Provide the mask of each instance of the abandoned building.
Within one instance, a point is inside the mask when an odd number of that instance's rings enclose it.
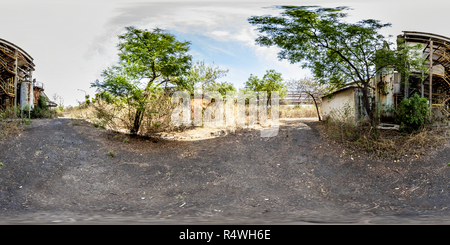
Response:
[[[388,69],[378,74],[372,79],[370,92],[371,96],[371,104],[379,108],[380,117],[381,121],[388,122],[392,120],[392,110],[389,108],[396,108],[403,98],[407,98],[416,93],[423,97],[427,98],[429,106],[431,101],[430,111],[435,115],[448,115],[447,111],[450,98],[450,79],[449,75],[450,67],[450,38],[443,36],[429,33],[408,31],[404,31],[402,35],[398,35],[397,38],[405,40],[405,44],[413,46],[419,44],[423,47],[421,54],[426,61],[426,67],[430,73],[422,80],[423,74],[411,69],[411,73],[406,81],[402,81],[402,75],[392,69]],[[323,97],[322,106],[322,111],[324,116],[329,116],[332,111],[341,109],[348,104],[352,107],[355,119],[358,120],[366,115],[362,102],[362,93],[360,88],[352,82],[345,87],[333,92],[331,97]]]
[[[32,72],[35,71],[35,65],[31,56],[21,48],[14,44],[1,38],[0,41],[0,110],[4,110],[11,107],[18,106],[23,109],[28,105],[31,110],[38,103],[38,99],[41,94],[47,97],[44,92],[44,87],[43,83],[35,81],[37,80],[32,78]],[[55,103],[50,102],[50,106]]]

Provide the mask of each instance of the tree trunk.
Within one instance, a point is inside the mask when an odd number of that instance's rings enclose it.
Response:
[[[367,84],[364,84],[364,86],[362,90],[363,96],[363,101],[364,107],[369,117],[371,125],[374,125],[375,123],[374,121],[373,108],[370,108],[370,106],[368,94]]]
[[[144,113],[144,109],[140,108],[138,108],[135,115],[134,124],[133,122],[133,127],[130,132],[131,135],[137,135],[137,134],[139,130]]]
[[[309,93],[308,93],[312,98],[314,102],[316,109],[319,121],[321,121],[321,119],[317,104],[315,99],[313,95]]]
[[[154,75],[150,82],[147,85],[144,91],[143,100],[142,104],[139,104],[139,105],[136,111],[135,118],[133,123],[133,127],[130,131],[130,134],[133,135],[137,135],[142,121],[145,110],[144,108],[145,102],[150,92],[150,87],[152,83],[156,76]]]

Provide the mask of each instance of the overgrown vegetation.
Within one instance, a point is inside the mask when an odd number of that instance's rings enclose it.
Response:
[[[429,110],[423,106],[423,101],[415,96],[401,103],[403,104],[395,113],[401,117],[405,117],[405,114],[409,114],[410,121],[405,120],[405,125],[398,130],[382,130],[372,126],[368,121],[363,121],[355,122],[354,108],[347,104],[340,109],[332,111],[322,125],[324,135],[328,140],[341,145],[351,154],[366,154],[372,157],[392,158],[397,160],[405,156],[419,156],[425,153],[428,149],[445,144],[450,138],[450,133],[448,128],[433,127],[428,121],[422,121],[423,116],[426,116],[425,110]],[[421,108],[422,112],[414,112],[408,111],[412,103],[414,108]]]
[[[38,101],[38,102],[34,107],[34,109],[30,112],[31,118],[55,118],[57,115],[57,111],[53,110],[50,109],[47,104],[48,100],[45,96],[41,95],[40,94]],[[28,114],[27,110],[24,110],[24,114]]]
[[[280,106],[280,118],[317,118],[317,111],[315,107],[307,105],[296,105],[292,107],[290,106]],[[318,109],[320,114],[321,109],[320,106]]]
[[[104,93],[91,100],[88,106],[69,108],[67,111],[71,117],[84,119],[89,121],[96,127],[101,129],[108,128],[117,131],[124,131],[128,134],[134,126],[136,107],[124,101],[113,96],[108,96],[108,93]],[[183,130],[184,126],[178,127],[173,125],[171,121],[171,115],[175,107],[180,104],[170,102],[170,94],[162,89],[156,89],[146,101],[146,102],[143,106],[144,112],[140,126],[140,132],[144,134],[167,131]]]
[[[410,55],[411,53],[421,51],[420,45],[412,47],[399,42],[396,48],[390,47],[391,41],[381,33],[382,28],[391,27],[390,23],[385,24],[373,19],[362,20],[355,23],[350,23],[345,20],[348,15],[348,7],[325,8],[316,6],[276,6],[283,11],[280,16],[253,16],[248,19],[249,23],[256,26],[260,34],[255,41],[262,46],[276,46],[280,48],[278,58],[287,60],[291,63],[301,63],[303,68],[309,68],[317,82],[321,84],[328,84],[335,88],[341,88],[351,82],[362,89],[362,103],[372,124],[376,123],[375,114],[371,107],[369,90],[371,79],[384,69],[393,68],[405,77],[410,74],[413,67],[418,72],[423,71],[426,75],[425,61],[421,55]]]
[[[30,120],[25,118],[20,118],[21,113],[20,108],[16,107],[9,107],[5,110],[0,110],[0,140],[4,140],[9,138],[10,137],[20,134],[23,130],[25,128],[31,124]]]
[[[409,98],[403,98],[396,111],[396,120],[401,126],[405,127],[408,131],[412,132],[413,131],[418,130],[424,126],[426,122],[429,117],[429,109],[427,103],[427,99],[419,96],[416,92],[414,95]]]
[[[131,134],[137,134],[141,129],[141,125],[145,117],[150,118],[158,111],[152,110],[148,110],[149,104],[159,96],[161,86],[171,84],[177,86],[184,85],[185,81],[180,76],[186,75],[191,67],[191,57],[188,53],[190,45],[190,41],[182,42],[176,40],[175,36],[157,28],[152,31],[137,29],[133,27],[126,27],[127,32],[123,35],[119,36],[120,43],[118,44],[120,60],[118,64],[103,71],[104,81],[97,81],[92,83],[92,87],[96,87],[103,102],[109,104],[109,108],[115,113],[125,113],[124,118],[130,119],[131,113],[134,118],[132,125],[126,125]],[[105,109],[98,110],[99,118],[112,122],[112,117],[117,117]]]

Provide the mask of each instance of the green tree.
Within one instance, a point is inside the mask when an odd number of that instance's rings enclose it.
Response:
[[[157,28],[152,31],[137,29],[133,27],[126,27],[126,33],[119,36],[120,43],[118,44],[119,54],[119,63],[104,70],[102,74],[104,81],[100,82],[97,79],[90,87],[96,87],[105,100],[113,103],[117,100],[121,100],[128,104],[136,107],[136,111],[133,125],[130,131],[131,134],[137,134],[145,112],[145,104],[151,94],[163,84],[171,83],[181,87],[185,87],[185,82],[181,77],[188,74],[191,64],[191,57],[188,53],[190,44],[188,41],[182,42],[178,41],[175,36]]]
[[[225,77],[229,70],[227,69],[221,69],[218,65],[217,67],[214,63],[206,65],[204,61],[199,61],[194,64],[190,70],[188,75],[183,78],[186,82],[186,87],[191,94],[195,93],[194,92],[194,88],[196,84],[200,84],[203,91],[217,91],[221,93],[225,98],[226,94],[226,91],[236,91],[235,87],[230,83],[226,82],[220,82],[216,80]]]
[[[373,123],[374,119],[373,111],[369,102],[369,90],[371,79],[382,69],[392,67],[407,77],[409,73],[408,66],[420,71],[424,71],[424,60],[415,56],[407,55],[420,47],[408,47],[400,43],[396,49],[390,49],[388,38],[378,33],[382,28],[389,27],[390,23],[384,24],[372,19],[363,20],[356,23],[349,23],[344,20],[347,16],[347,7],[325,8],[314,6],[277,6],[284,11],[279,17],[267,16],[252,16],[247,21],[256,26],[258,31],[263,34],[256,39],[256,43],[262,46],[276,46],[282,49],[278,54],[278,59],[285,59],[293,63],[301,63],[302,68],[309,68],[317,81],[322,84],[330,84],[338,89],[351,81],[363,90],[363,104]]]
[[[267,70],[265,75],[260,79],[252,74],[250,76],[244,85],[246,89],[253,91],[266,91],[268,100],[267,101],[267,105],[271,101],[271,97],[272,91],[278,91],[280,98],[284,98],[286,91],[286,86],[283,82],[282,74],[277,72],[274,70]]]

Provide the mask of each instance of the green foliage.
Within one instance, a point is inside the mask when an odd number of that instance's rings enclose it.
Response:
[[[245,88],[251,91],[265,91],[267,92],[268,100],[268,104],[271,98],[272,91],[278,91],[279,93],[279,97],[282,98],[285,96],[286,92],[286,85],[283,83],[282,74],[277,72],[274,70],[267,70],[265,75],[264,75],[262,79],[260,79],[252,74],[250,76],[246,82],[245,84]]]
[[[41,95],[40,94],[37,105],[36,104],[34,108],[30,113],[32,118],[51,118],[55,117],[56,112],[51,110],[50,109],[47,104],[48,99],[45,96]]]
[[[109,153],[111,157],[114,157],[115,153],[112,151],[107,152]]]
[[[401,102],[397,109],[396,121],[401,124],[407,127],[408,130],[417,130],[421,128],[426,122],[429,114],[429,109],[427,103],[427,99],[420,97],[417,93],[413,93],[415,94],[409,98],[404,98]]]
[[[94,127],[101,129],[105,129],[106,127],[106,122],[103,120],[95,120],[93,123]]]
[[[284,11],[279,17],[267,16],[252,16],[247,20],[252,24],[257,26],[257,30],[262,33],[255,41],[262,46],[276,46],[281,48],[277,58],[287,60],[291,63],[301,63],[303,68],[309,68],[318,83],[330,85],[338,89],[350,82],[354,82],[363,89],[363,101],[365,108],[372,120],[373,117],[369,102],[368,88],[371,79],[381,70],[391,66],[403,74],[408,74],[408,66],[423,72],[424,58],[417,56],[406,55],[414,48],[399,43],[398,49],[389,48],[390,43],[387,38],[379,33],[382,28],[391,27],[390,23],[385,24],[373,19],[362,20],[356,23],[350,23],[346,21],[348,7],[325,8],[314,6],[277,6]]]
[[[193,95],[195,86],[201,85],[202,91],[218,91],[224,96],[226,95],[226,91],[237,91],[232,84],[227,82],[218,82],[217,80],[221,78],[225,77],[229,70],[227,69],[222,69],[212,63],[213,64],[206,65],[204,61],[197,61],[192,67],[189,72],[184,78],[179,78],[186,82],[184,84],[186,89]]]
[[[22,119],[22,124],[28,126],[32,123],[31,122],[29,119],[24,119],[26,118]]]
[[[89,98],[91,97],[87,94],[85,96],[85,102],[86,106],[89,106],[91,102]]]
[[[191,56],[188,54],[190,42],[181,42],[176,40],[175,36],[165,32],[157,28],[152,31],[137,29],[133,27],[126,27],[127,32],[123,35],[118,36],[121,42],[118,44],[119,52],[119,64],[106,69],[103,72],[104,81],[100,83],[97,79],[90,87],[96,87],[104,101],[115,106],[119,106],[119,104],[124,104],[135,109],[134,122],[130,129],[131,134],[136,134],[139,130],[142,120],[145,114],[145,106],[149,99],[154,98],[154,93],[161,85],[170,83],[180,87],[185,87],[185,80],[179,78],[182,76],[187,75],[191,66]]]

